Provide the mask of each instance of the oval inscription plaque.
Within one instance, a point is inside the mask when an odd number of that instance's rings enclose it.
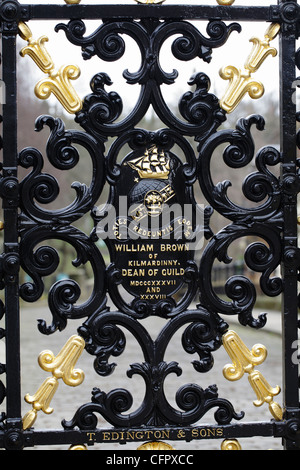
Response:
[[[185,309],[191,301],[197,284],[197,268],[194,261],[196,236],[199,232],[197,212],[201,212],[194,202],[192,187],[185,182],[182,161],[173,153],[153,145],[143,152],[135,150],[124,158],[120,166],[120,175],[112,190],[113,207],[109,209],[107,220],[102,219],[102,228],[108,219],[111,227],[106,242],[110,250],[111,262],[108,272],[108,288],[115,303],[125,311],[141,318],[154,314],[166,317],[171,316]],[[123,286],[123,293],[118,289]]]

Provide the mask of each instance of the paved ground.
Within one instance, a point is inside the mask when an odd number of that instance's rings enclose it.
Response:
[[[125,352],[117,359],[118,365],[115,372],[109,378],[100,378],[93,370],[93,357],[84,352],[77,366],[84,370],[86,377],[84,384],[77,388],[69,388],[62,382],[51,404],[55,410],[52,415],[44,415],[41,411],[34,428],[44,429],[46,428],[61,429],[61,419],[71,419],[79,406],[90,401],[90,394],[93,387],[98,387],[107,392],[115,388],[124,387],[131,391],[135,399],[135,406],[139,405],[144,395],[144,383],[141,377],[134,375],[131,380],[125,375],[130,363],[142,361],[137,342],[127,334],[127,346]],[[267,405],[257,408],[252,404],[256,397],[248,382],[246,375],[238,382],[229,382],[224,379],[222,372],[223,366],[231,361],[223,347],[214,354],[215,366],[208,374],[196,374],[191,364],[193,357],[185,353],[181,345],[181,337],[179,333],[171,343],[167,352],[166,361],[178,361],[184,372],[180,378],[171,373],[166,382],[166,388],[168,397],[173,400],[174,395],[181,385],[192,382],[197,383],[204,388],[213,384],[218,384],[219,396],[230,400],[237,411],[246,411],[244,422],[269,421],[271,417]],[[50,319],[47,308],[34,309],[24,308],[22,312],[22,348],[23,394],[34,393],[49,374],[41,370],[37,363],[37,356],[42,350],[49,349],[57,354],[66,341],[71,335],[76,334],[77,324],[70,321],[66,330],[48,337],[40,334],[36,327],[36,318]],[[263,343],[268,348],[268,357],[264,364],[258,367],[272,386],[281,385],[281,357],[280,314],[275,313],[270,316],[268,329],[257,331],[241,327],[234,321],[229,325],[240,335],[247,346],[251,348],[256,343]],[[282,448],[280,440],[272,438],[260,438],[242,439],[241,443],[243,450],[266,450],[271,449],[278,450]],[[188,444],[181,442],[172,443],[177,450],[219,450],[221,441],[194,441]],[[158,318],[143,320],[155,338],[165,321]],[[198,425],[204,425],[215,424],[213,413],[204,417]],[[133,443],[122,446],[122,450],[136,449],[137,444]],[[120,449],[118,445],[105,446],[105,449]],[[90,450],[99,450],[104,449],[103,445],[97,445]],[[31,408],[24,402],[24,414]],[[50,450],[68,450],[64,447],[55,447]],[[281,405],[281,394],[276,399]],[[44,448],[36,448],[36,450],[49,450]]]

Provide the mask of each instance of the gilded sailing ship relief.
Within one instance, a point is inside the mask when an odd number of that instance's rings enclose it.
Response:
[[[129,154],[123,161],[118,179],[112,190],[112,204],[105,207],[97,227],[98,237],[104,238],[110,250],[112,264],[108,270],[111,281],[109,285],[113,299],[119,303],[119,307],[140,318],[153,314],[166,317],[185,309],[195,292],[197,268],[193,260],[196,244],[201,245],[202,231],[201,209],[195,205],[191,186],[183,184],[183,163],[176,155],[155,145],[151,145],[142,152],[137,150]],[[122,286],[126,292],[126,299],[120,295],[118,286]]]

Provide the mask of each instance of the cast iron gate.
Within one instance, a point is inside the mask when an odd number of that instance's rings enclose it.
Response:
[[[1,416],[0,446],[15,451],[32,446],[70,445],[74,450],[98,443],[135,441],[143,449],[168,449],[168,441],[191,441],[195,439],[221,439],[223,449],[240,448],[239,437],[270,436],[283,439],[284,449],[299,449],[298,344],[298,315],[297,278],[300,258],[297,243],[298,146],[296,96],[296,67],[300,65],[296,44],[299,33],[300,10],[296,0],[279,0],[277,5],[252,6],[251,2],[228,0],[179,4],[150,0],[107,5],[96,1],[86,5],[78,0],[67,0],[61,5],[20,3],[16,0],[3,0],[0,5],[2,42],[3,136],[3,163],[0,183],[3,206],[3,253],[1,257],[2,288],[5,294],[0,316],[6,321],[0,333],[6,344],[6,361],[1,366],[1,401],[6,407]],[[36,96],[44,100],[53,93],[82,129],[67,130],[61,118],[45,115],[36,118],[36,129],[50,132],[45,156],[56,170],[71,170],[84,158],[92,160],[91,184],[75,183],[76,199],[64,208],[46,209],[58,197],[59,187],[55,177],[43,171],[44,157],[34,146],[19,151],[17,141],[17,34],[25,41],[20,55],[29,56],[46,76],[35,87]],[[19,301],[35,303],[45,292],[45,280],[58,271],[59,255],[49,240],[62,240],[75,249],[77,257],[73,264],[76,268],[89,263],[93,273],[93,289],[88,298],[81,302],[80,284],[71,278],[55,280],[47,293],[51,321],[40,320],[37,326],[47,349],[47,338],[66,329],[72,330],[72,321],[82,322],[59,352],[46,350],[39,355],[39,364],[48,376],[37,390],[26,390],[27,412],[22,416],[23,391],[21,386],[20,329]],[[40,20],[57,20],[56,30],[81,50],[86,61],[96,56],[105,62],[115,62],[123,56],[128,36],[140,49],[141,63],[137,72],[126,70],[123,75],[128,83],[141,85],[137,102],[126,116],[122,115],[122,93],[108,90],[112,79],[103,69],[91,79],[91,93],[82,101],[71,82],[80,75],[77,66],[69,65],[56,69],[46,46],[47,38],[34,38],[30,27]],[[258,370],[266,358],[266,348],[260,344],[250,349],[226,321],[234,315],[244,328],[257,329],[257,337],[268,321],[265,313],[255,318],[256,288],[245,272],[233,274],[226,282],[223,297],[214,290],[212,275],[215,263],[231,264],[230,247],[239,240],[247,240],[243,264],[259,275],[261,292],[268,297],[282,296],[282,392]],[[279,36],[280,88],[280,150],[267,143],[260,151],[255,151],[254,130],[264,131],[264,117],[257,114],[241,116],[234,128],[226,126],[226,119],[246,94],[258,99],[265,90],[254,74],[269,56],[278,53],[271,42]],[[223,346],[233,363],[224,367],[224,377],[234,382],[246,374],[256,396],[255,406],[270,406],[270,421],[247,422],[242,411],[226,398],[220,397],[216,384],[204,389],[197,383],[214,365],[214,353]],[[242,70],[228,64],[219,74],[229,85],[222,99],[210,92],[210,77],[201,70],[201,64],[211,62],[215,49],[225,45],[230,35],[238,35],[246,21],[266,23],[265,37],[252,38],[253,48]],[[69,416],[63,416],[61,429],[39,430],[34,424],[40,413],[49,413],[60,380],[73,387],[81,385],[85,375],[76,365],[83,352],[93,357],[96,376],[92,396]],[[137,375],[145,382],[145,396],[140,406],[134,408],[132,394],[122,387],[105,392],[96,386],[114,373],[112,358],[123,354],[129,334],[134,337],[143,355],[143,361],[131,364],[127,374],[130,378]],[[170,37],[172,58],[188,62],[198,57],[197,68],[189,83],[193,87],[180,98],[177,112],[170,108],[163,96],[162,86],[175,84],[178,72],[164,70],[160,58],[162,47]],[[181,375],[181,364],[164,357],[169,343],[180,328],[182,352],[196,356],[193,362],[195,382],[184,385],[177,391],[174,405],[166,397],[165,382],[169,374]],[[244,179],[240,203],[231,200],[228,181],[216,183],[210,167],[214,152],[231,169],[243,168],[255,159],[256,169]],[[144,129],[141,123],[150,107],[165,127],[154,130]],[[154,340],[144,324],[147,317],[164,319],[164,327]],[[211,223],[213,211],[228,220],[220,231],[213,233]],[[96,208],[105,184],[109,184],[109,196],[102,211]],[[92,222],[90,234],[78,228],[78,223],[86,214]],[[194,185],[199,186],[207,204],[201,207],[195,200]],[[86,34],[86,20],[98,20],[94,33]],[[108,249],[109,263],[105,263],[100,244],[103,239]],[[208,425],[203,423],[209,410],[214,410],[214,422]],[[20,283],[20,272],[30,277]],[[26,169],[25,177],[20,177],[20,169]],[[274,274],[281,265],[281,276]]]

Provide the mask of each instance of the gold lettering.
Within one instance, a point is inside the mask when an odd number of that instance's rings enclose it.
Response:
[[[168,266],[175,267],[173,266],[178,266],[181,264],[176,260],[148,260],[130,260],[132,259],[128,260],[128,267],[145,267],[160,266],[158,267]],[[149,257],[152,257],[152,254],[149,254]]]
[[[89,441],[94,441],[94,439],[95,433],[90,432],[88,433],[87,434],[87,435],[89,439]]]
[[[185,271],[185,269],[183,268],[173,268],[169,269],[162,269],[162,275],[165,276],[183,276]]]
[[[151,276],[156,276],[158,272],[158,269],[149,269],[148,271],[148,275]]]
[[[223,435],[223,429],[221,428],[194,428],[196,429],[192,429],[191,436],[192,434],[192,438],[196,439],[198,438],[217,437],[222,437]]]
[[[170,431],[166,431],[164,430],[163,429],[161,438],[164,439],[169,439],[170,437]]]
[[[116,431],[108,432],[103,432],[103,441],[132,441],[139,440],[137,441],[154,439],[159,440],[165,440],[170,439],[170,430],[146,430],[144,431],[130,431],[114,432]],[[223,437],[223,428],[212,428],[195,428],[191,430],[191,435],[192,439],[197,439],[215,437]],[[177,439],[186,439],[186,434],[184,429],[178,429]],[[88,435],[89,441],[95,441],[95,437],[96,433],[90,432],[86,434]]]
[[[148,287],[146,291],[148,293],[152,292],[153,293],[158,293],[160,292],[160,288],[158,287]]]
[[[189,244],[161,244],[160,246],[160,250],[163,251],[171,252],[182,251],[189,251]]]
[[[136,246],[133,244],[129,245],[127,244],[116,244],[115,247],[116,251],[119,252],[150,252],[154,251],[154,247],[153,244],[137,244]]]
[[[145,270],[143,269],[122,269],[122,276],[127,277],[144,277],[145,275]]]
[[[164,294],[141,294],[140,298],[142,299],[140,300],[158,300],[165,299],[168,297]]]

